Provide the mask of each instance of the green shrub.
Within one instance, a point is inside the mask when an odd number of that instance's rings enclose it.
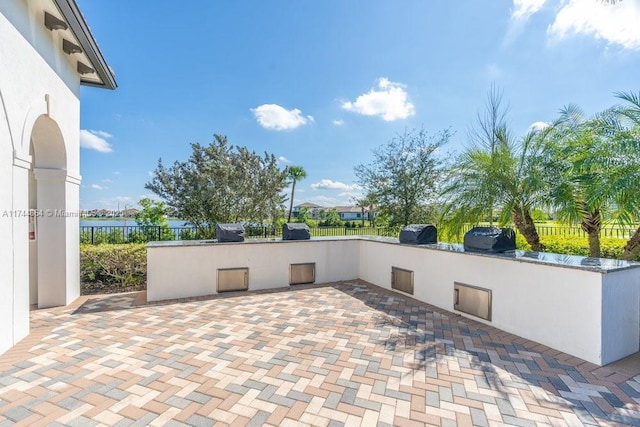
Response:
[[[146,246],[142,244],[131,244],[102,244],[96,245],[84,244],[80,245],[80,275],[82,283],[101,283],[105,285],[126,287],[144,285],[146,281]]]
[[[585,256],[589,256],[589,247],[588,238],[584,237],[568,236],[542,236],[541,241],[545,246],[545,251],[554,253],[580,255]],[[600,238],[601,252],[601,257],[606,258],[613,258],[618,259],[622,256],[627,240],[615,238]],[[636,260],[640,261],[640,257]]]
[[[80,243],[83,244],[90,244],[91,242],[91,231],[84,230],[80,232]]]
[[[162,225],[160,226],[139,226],[138,230],[132,231],[128,234],[128,242],[135,243],[142,243],[160,240],[175,240],[175,236],[172,230],[166,225]]]
[[[179,230],[179,233],[178,240],[196,240],[198,237],[196,232],[189,228],[184,228]]]
[[[114,228],[108,231],[99,227],[95,227],[93,237],[93,243],[97,244],[106,243],[114,244],[125,243],[127,242],[122,230]],[[91,232],[89,231],[81,236],[81,243],[91,243]]]
[[[589,247],[588,238],[575,236],[540,236],[541,243],[545,246],[546,252],[584,256],[589,256]],[[601,257],[606,258],[620,259],[624,251],[627,240],[615,238],[600,238],[601,250]],[[518,249],[526,250],[530,250],[530,246],[526,242],[523,236],[517,233],[516,241]],[[637,261],[640,261],[640,257],[638,257]]]
[[[545,252],[583,256],[589,256],[589,245],[587,237],[553,235],[551,236],[540,236],[541,243],[545,246]],[[601,250],[601,257],[606,258],[620,259],[624,251],[627,240],[615,238],[600,238]],[[530,251],[531,247],[520,233],[516,233],[516,245],[518,249]],[[454,237],[447,240],[452,243],[462,243],[462,237],[458,238]],[[640,262],[640,255],[636,260]]]

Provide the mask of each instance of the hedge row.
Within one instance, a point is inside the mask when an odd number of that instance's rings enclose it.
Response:
[[[82,283],[95,283],[110,287],[122,287],[122,288],[146,285],[146,273],[147,268],[145,244],[102,244],[98,245],[82,244],[80,248],[80,275]]]
[[[588,238],[584,237],[568,236],[541,236],[540,240],[545,247],[545,251],[553,253],[574,255],[589,256],[589,247]],[[601,257],[608,258],[620,259],[624,251],[624,248],[627,243],[627,239],[609,238],[600,238],[601,252]],[[519,233],[516,240],[517,248],[530,251],[530,247]],[[636,260],[640,262],[640,255]]]
[[[82,283],[96,283],[112,289],[120,287],[146,286],[146,244],[103,244],[97,245],[83,244],[80,248],[80,274]],[[544,236],[540,239],[545,246],[547,252],[587,256],[589,255],[588,239],[574,236]],[[601,243],[602,258],[620,258],[626,243],[626,239],[602,238]],[[529,246],[522,236],[517,234],[517,245],[519,249],[530,250]],[[640,255],[637,260],[640,261]]]

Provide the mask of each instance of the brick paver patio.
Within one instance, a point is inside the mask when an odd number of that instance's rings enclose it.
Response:
[[[328,285],[296,287],[286,291],[241,293],[160,305],[144,305],[144,293],[83,297],[69,307],[32,311],[32,334],[0,358],[0,426],[11,425],[211,425],[502,425],[640,425],[640,378],[634,360],[601,368],[546,347],[362,282],[346,282]]]

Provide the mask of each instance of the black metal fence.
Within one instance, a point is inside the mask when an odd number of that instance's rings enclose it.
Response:
[[[80,243],[92,244],[109,243],[115,244],[122,243],[141,243],[162,240],[168,241],[175,240],[190,240],[215,239],[215,231],[204,234],[199,232],[197,228],[191,227],[132,226],[80,226]],[[311,227],[311,235],[316,237],[327,236],[345,236],[368,235],[386,236],[397,235],[397,230],[384,228],[364,227]],[[281,227],[265,226],[250,226],[245,228],[245,238],[255,238],[282,237],[282,231]]]
[[[554,226],[537,226],[536,228],[541,236],[549,235],[566,236],[572,236],[587,237],[587,233],[579,227],[569,226],[562,226],[558,227]],[[611,238],[629,239],[636,232],[637,227],[632,228],[604,227],[600,233],[600,237]]]
[[[93,244],[108,243],[139,243],[162,240],[190,240],[211,239],[215,238],[215,230],[211,233],[202,234],[194,227],[127,226],[80,226],[80,242]],[[394,228],[366,227],[311,227],[311,235],[315,237],[349,236],[366,235],[397,237],[399,230]],[[536,228],[540,236],[564,236],[587,237],[586,233],[579,227],[569,226],[552,226],[538,225]],[[250,226],[245,228],[245,237],[250,238],[282,237],[282,231],[280,227],[266,226]],[[636,232],[637,228],[606,227],[601,230],[601,237],[628,239]],[[473,227],[470,225],[463,228],[464,233]]]
[[[579,237],[588,237],[587,233],[578,226],[554,225],[535,225],[539,236],[556,236]],[[626,228],[618,227],[611,227],[607,226],[602,229],[600,233],[600,238],[613,238],[628,239],[632,237],[638,228],[638,226]],[[469,230],[474,226],[468,225],[462,228],[464,233]]]

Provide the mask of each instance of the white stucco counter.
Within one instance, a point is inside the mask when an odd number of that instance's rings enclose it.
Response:
[[[405,289],[416,299],[543,344],[600,365],[607,364],[638,351],[640,343],[640,264],[626,261],[520,251],[498,254],[464,252],[461,245],[444,244],[420,245],[400,244],[397,239],[371,236],[345,236],[293,241],[283,241],[279,239],[252,239],[237,243],[219,243],[215,241],[152,242],[147,245],[148,268],[147,300],[152,301],[216,294],[218,290],[221,270],[244,269],[246,288],[252,290],[287,287],[291,281],[293,265],[313,264],[314,283],[361,279],[384,288],[407,294],[398,289]],[[402,272],[411,282],[411,289],[397,286],[395,273]]]

